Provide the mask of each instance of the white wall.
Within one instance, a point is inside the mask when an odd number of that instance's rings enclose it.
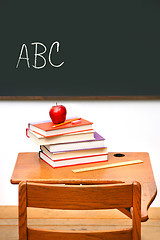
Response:
[[[108,147],[108,151],[115,151],[120,152],[125,151],[138,152],[149,152],[153,170],[158,190],[158,194],[152,206],[156,207],[160,207],[160,196],[159,192],[160,188],[160,101],[58,101],[58,103],[66,106],[68,112],[67,116],[79,116],[85,118],[94,122],[94,129],[106,138],[106,142]],[[49,110],[52,105],[55,105],[55,101],[1,101],[0,104],[0,194],[0,205],[18,205],[18,189],[17,185],[11,185],[10,180],[18,152],[39,151],[39,147],[26,137],[25,130],[29,122],[39,121],[49,119]]]

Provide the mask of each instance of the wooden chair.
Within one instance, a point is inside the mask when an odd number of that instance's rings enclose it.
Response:
[[[130,184],[124,183],[120,184],[86,185],[59,185],[25,182],[21,182],[19,188],[19,240],[52,240],[50,239],[58,240],[101,240],[99,239],[106,240],[106,239],[113,240],[131,240],[129,239],[140,240],[141,238],[141,187],[139,183],[135,182]],[[62,231],[38,229],[34,228],[27,227],[27,207],[44,208],[54,209],[75,210],[90,210],[97,209],[132,208],[132,227],[125,229],[121,229],[109,231],[108,230],[102,231]]]

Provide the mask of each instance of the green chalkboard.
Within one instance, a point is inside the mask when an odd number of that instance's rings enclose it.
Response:
[[[154,96],[160,96],[160,1],[156,0],[145,1],[137,0],[58,0],[29,0],[25,1],[19,0],[1,0],[0,5],[0,97],[11,96],[73,96]]]

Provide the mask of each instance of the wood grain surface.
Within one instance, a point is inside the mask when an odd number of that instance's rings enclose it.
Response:
[[[123,227],[127,228],[131,226],[132,223],[130,219],[123,214],[117,210],[113,209],[109,210],[81,210],[80,212],[77,210],[64,210],[66,211],[61,210],[29,208],[27,213],[28,215],[28,223],[29,227],[34,228],[39,228],[57,230],[75,230],[77,231],[86,230],[90,231],[101,230],[117,229]],[[18,206],[0,206],[0,240],[18,240]],[[156,240],[160,239],[160,208],[149,207],[149,220],[141,223],[142,233],[142,240]]]
[[[71,171],[74,169],[78,169],[79,166],[66,167],[54,169],[41,160],[38,155],[38,152],[25,152],[23,153],[19,153],[17,159],[13,173],[11,179],[11,183],[16,184],[20,183],[22,181],[44,182],[47,183],[70,184],[100,184],[104,183],[129,182],[136,181],[140,182],[142,190],[141,216],[141,221],[146,221],[148,218],[148,209],[150,205],[156,196],[157,190],[152,168],[150,161],[149,154],[145,152],[121,152],[126,156],[122,157],[116,157],[113,155],[117,152],[110,152],[108,156],[108,163],[114,163],[122,161],[141,159],[144,162],[141,164],[137,164],[128,166],[124,166],[116,168],[103,169],[90,172],[84,172],[76,174]],[[85,167],[99,166],[103,163],[95,163],[93,164],[85,164]]]
[[[90,185],[58,185],[55,186],[51,184],[31,183],[27,183],[27,203],[28,207],[51,208],[57,209],[72,210],[84,210],[103,209],[124,208],[133,206],[133,195],[132,191],[131,184],[125,184],[127,183],[122,184]]]
[[[81,240],[85,239],[88,240],[108,239],[113,240],[119,239],[120,240],[140,240],[141,238],[141,191],[140,185],[137,181],[129,184],[124,183],[114,184],[92,185],[64,185],[66,186],[59,185],[39,183],[21,182],[19,186],[19,232],[20,240],[28,239],[29,240],[49,240],[53,239],[57,240],[61,239],[72,240],[80,239]],[[63,231],[59,230],[59,231],[45,229],[41,229],[31,228],[26,224],[26,220],[27,210],[28,207],[31,207],[70,210],[86,210],[109,209],[123,207],[133,207],[132,216],[133,214],[132,223],[133,221],[132,227],[113,230],[109,230],[103,231],[99,230],[93,231]]]

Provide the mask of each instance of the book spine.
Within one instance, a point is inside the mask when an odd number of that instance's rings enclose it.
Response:
[[[42,159],[40,155],[41,151],[43,153],[42,149],[40,152],[39,150],[39,158],[41,158]]]
[[[26,128],[26,135],[29,139],[30,137],[28,135],[28,130],[30,129]]]

